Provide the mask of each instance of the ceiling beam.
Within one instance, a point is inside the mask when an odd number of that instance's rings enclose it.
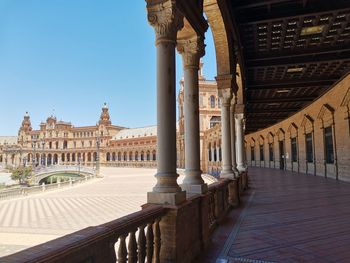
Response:
[[[247,102],[249,104],[258,104],[275,103],[294,102],[308,102],[312,101],[316,98],[315,96],[309,97],[295,97],[279,98],[275,98],[257,99],[248,99]]]
[[[314,63],[331,62],[335,61],[338,62],[342,62],[350,59],[350,48],[349,50],[333,52],[321,54],[314,54],[310,53],[310,54],[296,56],[280,57],[276,57],[250,60],[246,61],[246,67],[251,68],[282,65],[288,66],[289,65],[303,64]]]
[[[293,56],[293,58],[300,57],[313,56],[313,57],[322,55],[327,56],[328,53],[330,57],[341,52],[350,52],[350,45],[340,45],[338,46],[333,46],[329,48],[322,50],[317,51],[310,49],[306,51],[304,50],[299,50],[301,51],[296,50],[285,52],[287,51],[281,52],[271,52],[266,56],[259,56],[259,55],[252,57],[247,57],[246,60],[248,63],[251,62],[260,62],[265,60],[282,59],[291,58],[289,57]]]
[[[327,80],[300,80],[293,82],[287,81],[289,82],[275,82],[277,81],[272,82],[254,83],[248,83],[247,85],[247,89],[248,91],[261,90],[276,89],[301,88],[305,88],[314,86],[321,87],[328,87],[334,84],[338,79],[331,79]]]
[[[233,7],[236,11],[237,22],[238,20],[240,24],[254,24],[264,22],[264,23],[274,21],[274,20],[291,19],[307,16],[314,16],[326,14],[336,12],[350,12],[350,3],[345,0],[338,0],[336,1],[322,1],[322,3],[310,5],[303,7],[301,3],[296,2],[294,8],[286,5],[284,9],[281,5],[277,8],[271,8],[271,5],[265,5],[267,6],[262,5],[258,13],[254,10],[249,10],[249,7],[245,8]]]
[[[276,109],[261,109],[257,110],[247,109],[246,112],[248,114],[252,114],[261,113],[266,114],[264,113],[269,113],[277,111],[281,113],[290,113],[295,112],[301,109],[299,108],[280,108]]]

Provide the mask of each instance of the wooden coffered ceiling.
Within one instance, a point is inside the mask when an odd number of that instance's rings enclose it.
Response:
[[[230,3],[232,18],[238,29],[245,71],[246,117],[246,129],[247,133],[262,129],[286,118],[310,103],[323,93],[350,71],[350,0],[228,0]]]

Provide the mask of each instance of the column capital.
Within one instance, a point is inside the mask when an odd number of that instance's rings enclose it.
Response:
[[[237,104],[237,96],[233,93],[231,101],[231,108],[234,110]]]
[[[235,115],[235,119],[237,119],[239,121],[243,121],[244,119],[244,114],[242,113],[236,113]]]
[[[236,75],[234,74],[228,74],[224,75],[219,75],[215,78],[217,82],[217,84],[218,90],[225,89],[230,89],[233,94],[236,94],[238,87],[236,80]]]
[[[176,5],[176,1],[172,0],[163,1],[163,2],[154,4],[152,0],[147,0],[147,12],[148,12],[147,16],[149,24],[154,28],[156,35],[156,45],[162,42],[176,42],[177,32],[184,26],[183,19],[183,15],[179,11]]]
[[[190,38],[179,40],[177,42],[177,48],[178,52],[182,55],[184,68],[192,68],[199,69],[199,59],[205,55],[205,50],[204,37],[202,36],[195,36]]]

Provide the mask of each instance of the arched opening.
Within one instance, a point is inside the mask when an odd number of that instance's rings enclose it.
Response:
[[[76,162],[76,154],[74,153],[72,153],[72,162]]]
[[[58,155],[56,154],[54,154],[53,159],[53,164],[58,164]]]
[[[211,143],[209,143],[208,148],[208,159],[210,163],[212,160],[212,154]]]
[[[121,161],[121,152],[118,152],[118,161]]]
[[[114,151],[112,154],[112,161],[116,161],[116,153]]]
[[[52,165],[52,154],[48,154],[47,160],[47,164],[50,165]]]
[[[135,158],[134,156],[136,162],[137,161],[139,160],[139,156],[137,150],[135,153]]]
[[[88,162],[91,162],[91,152],[89,152],[87,156],[88,160]]]
[[[146,160],[149,161],[150,161],[150,151],[147,151],[146,156]]]
[[[155,161],[156,161],[156,150],[153,150],[152,155],[152,160]]]
[[[133,156],[132,152],[129,152],[129,161],[132,161],[133,160]]]
[[[124,152],[123,155],[123,161],[126,161],[127,159],[127,152]]]
[[[140,160],[143,161],[144,161],[144,152],[142,151],[140,155]]]
[[[221,123],[221,117],[219,116],[213,116],[212,118],[211,116],[210,123],[210,128],[212,128],[217,125]]]
[[[210,106],[211,108],[215,108],[215,97],[216,96],[212,95],[210,97]]]
[[[106,157],[106,161],[109,162],[111,157],[109,152],[107,152]]]

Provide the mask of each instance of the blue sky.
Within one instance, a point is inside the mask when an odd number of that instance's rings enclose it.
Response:
[[[145,2],[141,0],[124,1],[108,0],[52,0],[48,1],[38,0],[0,0],[0,135],[16,135],[25,111],[29,111],[33,128],[37,129],[40,122],[46,119],[54,111],[58,119],[72,122],[75,126],[94,125],[98,120],[103,102],[108,102],[113,124],[129,127],[138,127],[156,124],[156,98],[155,94],[156,62],[153,28],[147,24]],[[216,73],[214,46],[211,33],[206,33],[206,51],[204,73],[208,79],[213,79]],[[177,82],[182,76],[182,68],[181,57],[177,55]]]

